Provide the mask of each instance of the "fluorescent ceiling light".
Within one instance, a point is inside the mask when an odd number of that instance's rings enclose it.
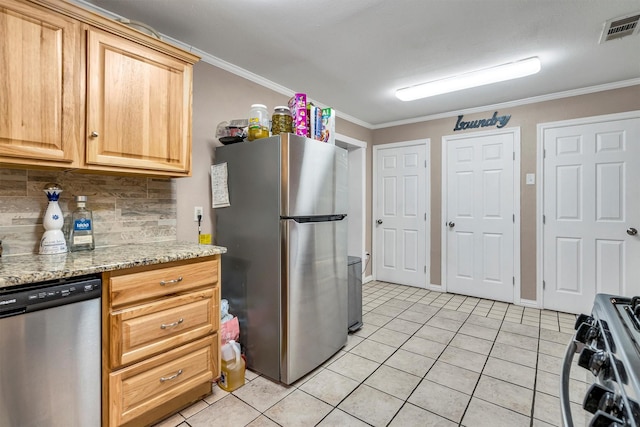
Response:
[[[400,89],[396,90],[396,97],[403,101],[409,101],[474,87],[480,86],[503,81],[522,77],[534,74],[540,71],[541,67],[540,61],[538,57],[532,57],[526,59],[468,73],[464,74]]]

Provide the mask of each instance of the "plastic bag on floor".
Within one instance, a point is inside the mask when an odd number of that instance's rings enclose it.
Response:
[[[220,338],[221,343],[219,344],[222,346],[232,340],[237,342],[239,339],[239,322],[237,317],[229,313],[229,302],[225,299],[221,299],[221,315]]]

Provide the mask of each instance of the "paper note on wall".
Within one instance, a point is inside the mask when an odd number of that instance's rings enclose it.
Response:
[[[211,176],[212,198],[212,208],[230,207],[228,187],[228,176],[227,163],[222,163],[211,166]]]

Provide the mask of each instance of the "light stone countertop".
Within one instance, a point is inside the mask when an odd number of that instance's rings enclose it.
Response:
[[[71,252],[53,255],[40,255],[32,254],[0,257],[0,289],[29,284],[56,279],[72,277],[140,266],[157,264],[181,260],[210,256],[228,252],[225,247],[182,242],[155,242],[144,244],[133,244],[110,247],[97,248],[91,251]]]

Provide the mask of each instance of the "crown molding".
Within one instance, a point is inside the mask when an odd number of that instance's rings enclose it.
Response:
[[[425,116],[374,125],[370,125],[372,130],[410,124],[417,123],[469,114],[485,112],[489,110],[495,110],[554,100],[621,88],[640,84],[640,78],[633,79],[576,89],[544,95],[527,98],[495,104],[452,111]]]
[[[434,120],[468,114],[484,112],[488,110],[501,109],[548,101],[626,87],[640,84],[640,78],[627,80],[565,91],[506,102],[446,112],[397,121],[383,123],[374,125],[336,110],[336,116],[367,129],[373,130]],[[202,61],[215,66],[281,94],[291,97],[296,92],[265,78],[184,43],[171,37],[161,34],[161,39],[184,50],[200,56]],[[121,16],[82,0],[71,0],[72,3],[76,3],[90,10],[112,19],[124,18]],[[315,105],[322,107],[329,107],[312,99]]]

